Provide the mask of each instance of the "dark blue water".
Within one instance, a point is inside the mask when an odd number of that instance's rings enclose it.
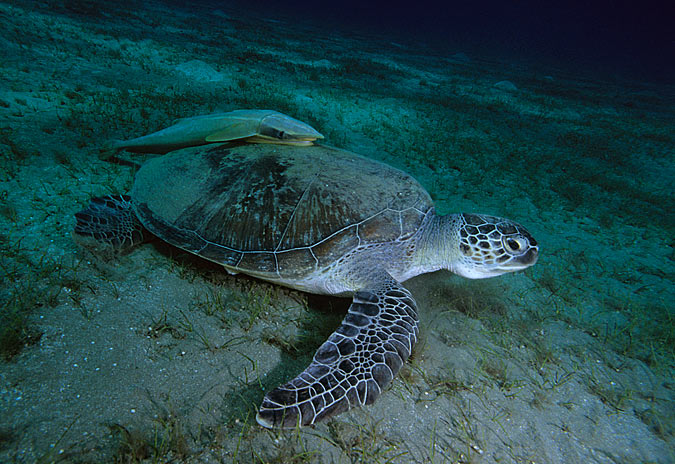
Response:
[[[507,2],[495,1],[463,2],[441,1],[374,2],[350,0],[337,2],[301,0],[279,2],[252,0],[241,4],[240,8],[264,18],[278,17],[285,20],[317,22],[325,26],[327,35],[332,29],[357,31],[384,35],[392,40],[424,47],[442,53],[462,52],[475,58],[543,65],[578,73],[598,74],[605,78],[636,78],[657,82],[675,82],[675,12],[672,2],[603,1],[573,2]],[[232,2],[199,2],[214,8],[232,6]]]

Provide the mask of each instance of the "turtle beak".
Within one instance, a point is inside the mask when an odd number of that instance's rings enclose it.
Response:
[[[528,267],[534,265],[538,260],[539,252],[538,246],[532,246],[525,255],[521,256],[518,260],[524,267]]]
[[[538,247],[535,246],[528,249],[527,252],[519,256],[514,256],[500,268],[510,271],[516,271],[524,269],[533,265],[537,262],[539,254],[538,251]]]

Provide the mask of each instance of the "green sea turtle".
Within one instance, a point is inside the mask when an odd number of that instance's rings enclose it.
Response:
[[[307,124],[284,114],[271,110],[248,109],[179,119],[174,125],[153,133],[126,141],[109,141],[101,149],[99,155],[100,159],[108,159],[121,150],[144,153],[165,153],[182,148],[238,140],[254,143],[268,143],[298,145],[311,145],[316,139],[322,139],[324,136]]]
[[[418,318],[414,298],[400,283],[419,274],[446,268],[467,278],[485,278],[528,268],[538,259],[538,244],[525,228],[509,220],[486,215],[461,213],[442,216],[435,213],[431,197],[415,179],[400,170],[344,150],[315,145],[302,148],[277,145],[228,144],[184,149],[151,160],[139,169],[130,196],[114,195],[92,199],[88,207],[76,214],[75,235],[123,249],[139,242],[146,231],[175,246],[222,265],[230,272],[242,273],[307,292],[354,297],[344,321],[315,354],[312,363],[293,380],[266,393],[256,419],[264,427],[288,427],[313,424],[359,405],[371,404],[389,384],[409,356],[418,336]]]

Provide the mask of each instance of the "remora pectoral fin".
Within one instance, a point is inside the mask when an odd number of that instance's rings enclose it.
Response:
[[[293,380],[269,392],[264,398],[256,420],[265,427],[293,427],[297,425],[310,425],[348,410],[353,407],[372,403],[390,383],[410,354],[418,335],[416,304],[409,291],[388,276],[379,288],[368,289],[357,292],[346,316],[341,325],[317,351],[311,364]]]

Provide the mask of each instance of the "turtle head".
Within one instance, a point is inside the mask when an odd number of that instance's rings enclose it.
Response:
[[[456,235],[458,250],[453,254],[455,258],[450,264],[450,270],[464,277],[475,279],[491,277],[514,271],[522,270],[535,264],[538,258],[539,248],[536,241],[523,226],[507,219],[484,215],[463,213],[453,216],[453,231]]]

